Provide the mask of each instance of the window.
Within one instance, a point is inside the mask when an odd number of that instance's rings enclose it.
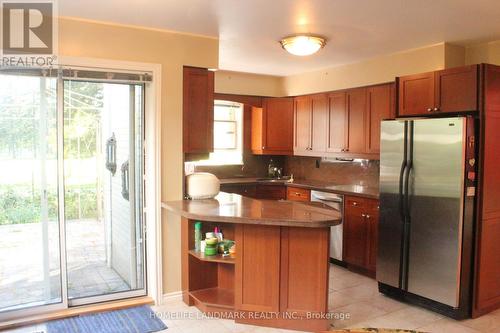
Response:
[[[243,153],[243,104],[225,101],[217,100],[214,103],[214,152],[209,154],[209,159],[196,162],[197,165],[234,165],[243,164],[242,151]]]

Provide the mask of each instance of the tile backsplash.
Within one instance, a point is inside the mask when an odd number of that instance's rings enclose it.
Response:
[[[276,165],[284,166],[284,162],[285,158],[282,156],[265,156],[253,155],[249,153],[245,153],[243,156],[243,165],[194,165],[194,172],[209,172],[221,179],[225,178],[248,177],[255,177],[259,178],[263,177],[267,177],[269,163],[272,158]]]
[[[341,184],[351,184],[374,187],[379,187],[379,161],[375,160],[334,161],[327,161],[320,158],[308,157],[290,156],[286,158],[285,167],[285,175],[293,174],[295,179],[301,179],[325,181]]]

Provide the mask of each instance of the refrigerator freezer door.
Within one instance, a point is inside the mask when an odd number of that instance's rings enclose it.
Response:
[[[410,236],[408,268],[408,292],[422,296],[454,307],[458,307],[460,278],[463,206],[465,154],[465,118],[444,118],[436,119],[415,120],[413,142],[413,166],[410,172],[409,187]]]
[[[380,180],[380,208],[379,231],[378,252],[376,274],[378,281],[397,288],[400,288],[400,269],[403,223],[402,213],[400,205],[400,180],[404,158],[405,146],[405,131],[406,123],[403,121],[383,121],[381,125]]]

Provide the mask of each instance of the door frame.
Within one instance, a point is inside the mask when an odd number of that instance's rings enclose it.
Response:
[[[161,96],[162,68],[161,64],[123,61],[95,58],[71,57],[60,56],[58,60],[58,65],[64,67],[77,67],[84,70],[147,72],[152,73],[153,81],[145,85],[144,98],[145,102],[144,113],[144,170],[146,186],[144,193],[144,202],[149,203],[143,207],[143,223],[147,237],[145,248],[146,257],[145,266],[145,283],[146,295],[151,298],[158,306],[162,302],[162,254],[161,237],[162,233],[161,224],[161,126]],[[31,317],[62,310],[69,308],[67,289],[66,262],[65,254],[61,253],[61,263],[62,299],[61,303],[32,307],[0,313],[0,323],[7,324],[11,322],[25,322]],[[62,169],[64,161],[61,157],[63,150],[63,135],[59,135],[58,142],[58,166],[59,192],[64,184],[60,178],[64,176]],[[64,221],[60,220],[59,232],[60,236],[59,242],[61,247],[65,244]],[[101,302],[113,299],[123,293],[117,293],[96,297],[96,301]],[[63,130],[63,112],[58,111],[58,131]],[[137,297],[145,295],[142,288],[139,292],[126,292],[128,297]],[[64,219],[64,205],[59,207],[60,218]],[[63,96],[58,96],[58,108],[62,107]],[[64,196],[60,196],[59,201],[64,200]],[[77,301],[72,305],[79,306]]]
[[[162,233],[161,218],[161,101],[162,64],[138,62],[123,61],[108,59],[80,57],[67,57],[62,56],[57,59],[61,66],[72,67],[79,67],[83,69],[96,70],[136,71],[152,72],[154,81],[146,85],[144,98],[145,102],[144,115],[145,138],[144,142],[145,156],[145,166],[144,171],[147,184],[144,194],[146,205],[143,209],[143,215],[147,238],[145,250],[147,254],[146,259],[146,288],[147,296],[151,297],[157,305],[161,304],[162,298],[162,247],[161,237]]]

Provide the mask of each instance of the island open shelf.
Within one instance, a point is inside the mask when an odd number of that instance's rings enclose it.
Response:
[[[207,256],[203,253],[201,252],[197,252],[194,250],[190,250],[189,253],[192,256],[198,259],[199,260],[209,262],[214,262],[219,263],[230,264],[234,265],[236,260],[235,261],[235,257],[230,256],[224,257],[223,255],[219,254],[218,254],[214,256]]]
[[[234,194],[220,194],[216,200],[205,200],[168,202],[164,204],[166,208],[181,215],[182,277],[183,300],[186,304],[197,307],[204,313],[233,313],[236,322],[248,324],[306,331],[321,331],[330,329],[330,322],[328,318],[329,248],[330,226],[340,223],[341,219],[340,214],[332,210],[324,209],[295,202],[284,202],[251,199]],[[225,258],[221,256],[207,257],[200,253],[194,252],[194,226],[197,221],[202,222],[202,232],[212,231],[216,226],[222,228],[225,239],[235,240],[236,252],[233,257]]]
[[[234,290],[226,289],[216,287],[214,288],[203,289],[192,291],[190,292],[190,296],[194,298],[198,302],[207,307],[218,308],[232,310],[234,309]]]

